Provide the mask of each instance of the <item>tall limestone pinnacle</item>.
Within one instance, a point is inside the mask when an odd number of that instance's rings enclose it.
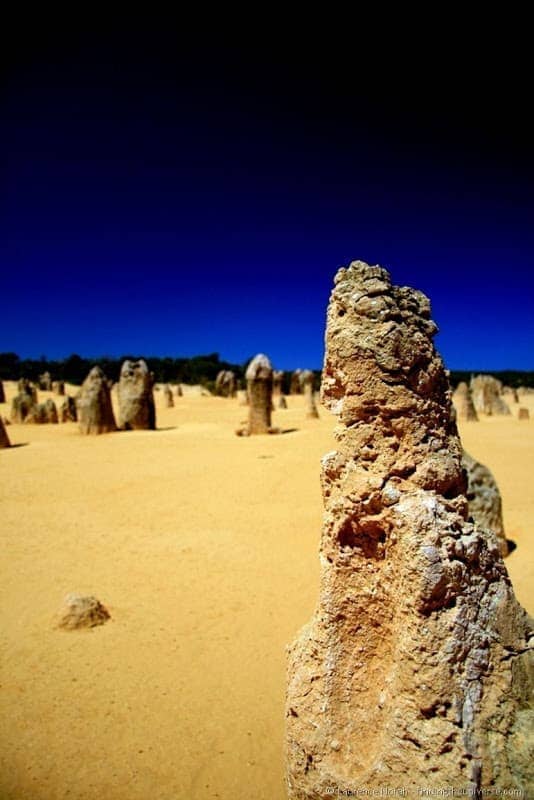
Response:
[[[358,262],[338,271],[328,310],[322,403],[338,416],[337,449],[322,458],[322,486],[325,510],[320,556],[322,573],[319,602],[314,616],[289,649],[287,705],[287,774],[290,800],[317,800],[348,791],[403,788],[405,792],[447,786],[468,791],[492,787],[527,790],[533,779],[534,759],[527,746],[532,727],[533,658],[529,646],[533,623],[516,600],[494,535],[469,521],[457,426],[451,416],[451,396],[443,363],[431,340],[437,329],[431,319],[429,300],[417,290],[393,286],[386,270]]]

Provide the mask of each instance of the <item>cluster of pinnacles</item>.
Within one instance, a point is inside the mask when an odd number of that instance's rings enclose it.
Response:
[[[503,394],[518,402],[520,393],[489,376],[479,375],[456,387],[454,414],[448,377],[432,339],[437,329],[431,318],[429,300],[419,291],[393,285],[386,270],[357,261],[338,272],[328,308],[325,359],[321,391],[323,403],[337,418],[336,449],[322,457],[321,481],[325,514],[321,544],[321,584],[317,612],[289,649],[287,703],[287,773],[290,800],[325,800],[333,795],[394,794],[401,787],[406,794],[447,787],[472,797],[515,792],[525,797],[534,780],[534,760],[532,751],[533,623],[516,600],[503,560],[507,553],[500,494],[491,472],[462,449],[455,420],[477,421],[479,415],[510,414]],[[155,429],[154,379],[144,360],[123,363],[118,384],[119,423],[113,415],[110,383],[99,367],[91,369],[76,400],[66,396],[58,416],[63,420],[78,420],[82,434]],[[282,371],[274,371],[268,357],[259,353],[246,368],[248,420],[240,435],[276,433],[271,417],[274,405],[285,407]],[[94,596],[68,595],[57,624],[68,631],[103,624],[111,615]],[[12,405],[13,422],[58,423],[54,401],[38,404],[37,388],[22,378]],[[305,395],[308,417],[317,418],[312,371],[296,369],[291,378],[291,392]],[[238,387],[234,373],[221,370],[216,381],[216,394],[234,398]],[[45,373],[39,377],[39,389],[64,395],[64,384]],[[0,416],[0,449],[11,446]],[[173,406],[172,389],[164,386],[166,406]],[[5,400],[0,381],[0,402]]]
[[[155,407],[153,392],[153,375],[149,370],[143,359],[134,362],[127,360],[123,363],[117,388],[119,404],[119,424],[116,423],[112,407],[110,383],[99,366],[92,368],[82,386],[77,401],[77,406],[80,429],[83,434],[99,434],[122,430],[154,430],[156,426]]]

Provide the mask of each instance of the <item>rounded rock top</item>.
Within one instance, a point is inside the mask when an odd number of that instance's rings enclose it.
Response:
[[[265,380],[271,378],[273,371],[271,363],[268,357],[263,354],[258,354],[250,362],[246,371],[246,380]]]

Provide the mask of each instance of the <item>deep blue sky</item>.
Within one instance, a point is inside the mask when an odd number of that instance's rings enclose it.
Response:
[[[18,43],[7,66],[2,97],[2,150],[4,165],[0,206],[1,277],[0,351],[14,351],[24,357],[136,353],[179,356],[218,351],[224,359],[240,362],[257,352],[267,352],[277,368],[321,367],[325,311],[336,268],[357,258],[388,267],[395,282],[415,286],[429,295],[440,331],[437,343],[450,369],[534,369],[534,176],[530,109],[521,98],[522,63],[509,59],[507,69],[475,59],[455,73],[449,63],[430,76],[424,71],[439,65],[390,63],[383,79],[376,71],[376,57],[359,49],[297,48],[292,44],[246,45],[215,38],[119,31],[45,36]]]

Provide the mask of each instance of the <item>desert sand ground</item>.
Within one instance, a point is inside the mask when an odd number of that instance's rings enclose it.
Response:
[[[280,436],[237,438],[233,431],[247,413],[237,402],[188,392],[165,410],[161,391],[156,394],[158,430],[81,437],[74,422],[56,426],[10,425],[7,430],[14,448],[0,452],[2,562],[0,593],[2,603],[0,697],[0,800],[246,800],[285,799],[283,743],[286,645],[312,613],[318,591],[318,550],[322,512],[319,478],[319,458],[333,447],[333,418],[322,409],[320,420],[305,420],[302,397],[288,398],[288,410],[274,413],[274,423],[292,431]],[[464,446],[493,470],[502,491],[507,534],[518,546],[506,562],[519,599],[532,613],[534,489],[534,421],[520,422],[513,416],[462,425]],[[65,594],[74,591],[95,594],[111,613],[111,622],[87,632],[56,631],[53,618]],[[534,396],[520,398],[534,416]],[[8,402],[15,392],[15,384],[6,383]],[[8,416],[10,404],[3,404],[0,413]]]

